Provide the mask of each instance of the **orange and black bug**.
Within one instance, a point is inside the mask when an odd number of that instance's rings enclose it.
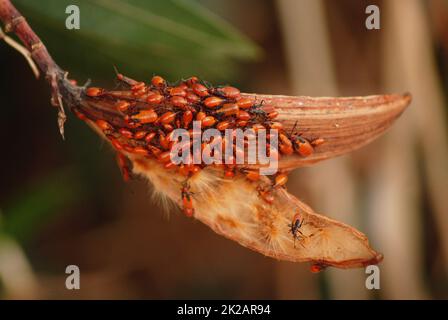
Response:
[[[237,105],[242,109],[247,109],[251,108],[254,104],[253,100],[249,98],[243,98],[237,101]]]
[[[310,266],[310,270],[312,273],[316,273],[320,272],[326,268],[328,266],[322,263],[315,263]]]
[[[149,94],[146,99],[147,103],[151,104],[155,104],[156,105],[161,103],[164,99],[164,97],[159,93],[157,92],[153,92]]]
[[[164,87],[166,85],[166,81],[161,77],[156,75],[157,76],[153,76],[153,78],[151,80],[152,85],[156,87]]]
[[[309,141],[299,136],[296,136],[294,140],[293,138],[294,147],[295,151],[299,154],[304,157],[307,157],[314,153],[314,149],[313,147]]]
[[[158,118],[158,116],[156,112],[152,110],[143,110],[138,113],[130,117],[133,119],[141,123],[151,123],[155,122]]]
[[[300,155],[304,157],[307,157],[314,153],[314,149],[312,143],[311,143],[306,139],[301,136],[301,134],[294,133],[294,131],[297,125],[297,121],[296,121],[291,131],[290,138],[293,144],[294,150]],[[315,139],[318,140],[316,146],[324,142],[323,139]]]
[[[304,236],[300,229],[302,226],[304,221],[299,213],[296,213],[293,218],[291,224],[288,225],[289,229],[290,227],[289,231],[292,235],[294,240],[294,249],[295,247],[295,243],[296,239],[298,239]]]
[[[209,108],[214,108],[222,104],[225,100],[219,97],[215,96],[213,96],[206,98],[204,101],[204,105]]]
[[[185,129],[187,129],[189,126],[193,119],[193,115],[192,111],[188,110],[184,112],[182,116],[182,124]]]
[[[231,99],[235,99],[240,97],[240,90],[234,87],[228,86],[224,86],[226,87],[221,87],[216,89],[214,93],[221,96],[225,98]]]
[[[106,131],[111,130],[113,129],[111,125],[106,121],[101,119],[98,119],[96,122],[97,125],[101,130]]]
[[[185,97],[187,93],[184,87],[182,86],[177,86],[179,87],[174,87],[169,90],[171,96],[178,96]]]
[[[216,113],[224,115],[224,116],[239,115],[239,108],[237,104],[231,103],[226,103],[228,104],[224,104],[220,109],[216,110]]]
[[[285,185],[288,180],[288,175],[285,173],[279,173],[275,178],[275,182],[272,188],[277,188]]]
[[[168,124],[174,121],[176,117],[176,113],[169,111],[165,113],[158,119],[161,124]]]
[[[281,153],[287,155],[289,155],[293,153],[294,152],[293,145],[291,141],[286,135],[281,133],[279,136],[280,141],[280,145],[279,148]]]
[[[130,131],[124,128],[120,128],[122,129],[119,129],[119,134],[128,139],[132,139],[133,137],[133,133]]]
[[[123,178],[123,179],[125,182],[129,181],[130,177],[130,170],[128,165],[126,156],[119,152],[117,154],[117,163],[122,174]]]
[[[172,96],[170,100],[171,104],[176,107],[183,108],[188,104],[188,100],[181,96]]]
[[[85,92],[87,96],[92,97],[97,97],[103,94],[103,89],[96,87],[91,87],[87,88],[86,92]]]
[[[192,192],[190,192],[190,186],[189,184],[186,180],[182,185],[181,192],[183,211],[186,216],[189,217],[193,216],[194,212],[194,210],[192,198]]]
[[[208,89],[204,85],[197,83],[195,83],[192,87],[194,93],[199,96],[201,97],[205,97],[209,95]]]
[[[188,102],[191,103],[198,103],[200,101],[200,97],[194,93],[192,92],[188,92],[185,97]]]
[[[130,106],[130,103],[126,101],[122,100],[123,101],[118,101],[116,105],[117,109],[122,112],[124,112],[128,110]]]

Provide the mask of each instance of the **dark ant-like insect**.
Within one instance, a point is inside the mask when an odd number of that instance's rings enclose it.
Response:
[[[296,248],[295,243],[296,243],[296,239],[305,237],[303,233],[302,233],[300,229],[302,226],[304,222],[304,221],[299,213],[296,213],[293,218],[291,224],[288,225],[289,229],[290,228],[289,232],[292,234],[294,241],[294,248]],[[301,245],[303,246],[302,242]]]
[[[313,237],[316,233],[313,233],[309,235],[304,235],[300,229],[305,223],[305,222],[300,213],[296,213],[293,218],[291,223],[289,224],[288,225],[289,229],[289,233],[291,233],[293,237],[294,241],[294,248],[296,248],[295,244],[296,242],[296,238],[300,240]],[[302,242],[303,241],[300,241],[301,246],[305,248],[305,247]]]

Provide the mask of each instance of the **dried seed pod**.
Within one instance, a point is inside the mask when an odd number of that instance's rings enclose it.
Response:
[[[297,261],[310,261],[323,266],[335,266],[343,268],[358,267],[378,263],[383,257],[370,247],[365,236],[352,228],[317,214],[289,194],[281,187],[262,195],[259,188],[260,184],[267,185],[270,181],[267,177],[261,176],[253,184],[245,179],[235,179],[230,183],[213,183],[221,181],[225,168],[201,165],[196,167],[198,171],[204,170],[191,180],[195,191],[201,194],[201,201],[195,202],[195,217],[208,225],[217,232],[237,241],[243,245],[269,256],[284,260]],[[248,125],[259,124],[268,126],[270,121],[268,107],[273,108],[280,114],[278,118],[283,125],[285,132],[293,132],[292,127],[295,122],[299,122],[298,135],[305,132],[308,137],[324,137],[327,142],[324,148],[318,148],[306,158],[298,154],[280,158],[279,165],[281,170],[287,170],[350,151],[369,141],[383,132],[402,111],[409,102],[409,96],[383,96],[335,99],[321,98],[249,95],[260,101],[264,101],[263,105],[250,106],[251,119]],[[158,189],[162,190],[175,201],[182,202],[178,195],[179,185],[186,178],[173,171],[164,172],[164,186],[160,185],[160,172],[154,169],[154,158],[140,157],[136,154],[128,154],[132,159],[135,172],[145,176],[159,184]],[[109,106],[115,111],[112,101],[108,101],[108,97],[114,97],[109,92],[101,99],[85,99],[83,107],[89,116],[97,110],[105,110]],[[299,239],[301,247],[294,248],[294,238],[287,233],[287,224],[298,211],[301,215],[300,230],[304,236]],[[111,112],[105,116],[115,115],[111,119],[105,118],[117,128],[124,118],[122,114]],[[161,159],[158,139],[153,147],[147,146],[151,153]],[[192,113],[199,112],[204,105],[190,105]],[[289,142],[280,140],[279,147],[289,147]],[[232,211],[226,210],[229,202],[243,205],[232,206]],[[223,117],[220,121],[239,121],[242,119],[228,119]],[[125,149],[133,150],[132,146],[126,146]],[[242,100],[250,96],[242,94]],[[314,142],[307,141],[312,147]],[[210,180],[214,187],[210,188]],[[117,97],[122,100],[124,95]],[[171,163],[165,166],[173,167]],[[204,113],[202,119],[208,115]],[[259,193],[260,197],[253,195]]]
[[[335,157],[352,151],[370,142],[381,134],[393,124],[410,102],[411,98],[409,94],[380,95],[364,97],[329,98],[298,97],[266,95],[242,94],[242,99],[256,97],[257,101],[263,101],[262,110],[275,109],[279,114],[278,121],[282,123],[285,132],[291,132],[296,129],[299,133],[306,133],[310,137],[322,137],[326,140],[325,147],[315,149],[311,156],[303,157],[298,154],[280,159],[278,164],[280,170],[290,170],[315,163],[322,160]]]

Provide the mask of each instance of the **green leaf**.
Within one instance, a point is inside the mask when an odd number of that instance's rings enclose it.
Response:
[[[68,205],[74,200],[80,196],[80,189],[76,180],[68,170],[64,170],[57,172],[51,176],[44,179],[34,186],[22,191],[10,205],[5,209],[1,218],[0,231],[22,242],[27,240],[37,230],[55,215],[66,205]]]
[[[78,74],[89,75],[94,78],[113,74],[112,66],[117,65],[123,72],[135,77],[149,77],[154,73],[159,73],[173,80],[194,75],[205,77],[212,81],[228,80],[236,76],[240,60],[253,60],[260,56],[260,49],[230,25],[194,1],[176,0],[153,1],[141,0],[16,0],[17,3],[34,28],[43,35],[44,41],[62,67],[70,71],[79,69]],[[66,7],[73,4],[80,8],[80,30],[69,30],[65,29]]]

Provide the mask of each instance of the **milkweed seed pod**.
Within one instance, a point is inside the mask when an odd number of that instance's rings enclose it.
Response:
[[[410,95],[391,95],[345,98],[321,98],[276,96],[241,93],[238,89],[230,86],[213,87],[194,77],[172,85],[160,76],[154,76],[148,85],[122,76],[122,88],[111,91],[102,88],[92,87],[86,89],[79,105],[75,110],[78,117],[89,123],[118,152],[123,176],[128,180],[131,169],[133,174],[147,178],[158,192],[178,203],[186,216],[198,219],[218,233],[260,253],[277,259],[300,262],[311,261],[313,271],[323,270],[327,266],[346,268],[360,267],[381,262],[382,256],[370,247],[366,236],[349,226],[318,214],[286,191],[287,174],[293,169],[346,153],[365,145],[383,133],[410,103]],[[276,133],[278,144],[267,152],[277,158],[278,170],[270,176],[259,174],[267,165],[258,161],[248,162],[247,152],[253,138],[258,147],[257,134],[267,130],[268,147],[272,145]],[[251,130],[241,145],[236,142],[237,133],[233,130],[228,137],[223,133],[234,128]],[[201,135],[206,129],[215,129],[224,136],[202,142]],[[223,162],[209,164],[201,156],[204,152]],[[174,138],[177,129],[181,129],[186,140],[179,144]],[[190,154],[177,164],[172,159],[188,149]],[[195,120],[201,124],[201,132],[194,131]],[[199,148],[195,150],[192,143],[199,138]]]

